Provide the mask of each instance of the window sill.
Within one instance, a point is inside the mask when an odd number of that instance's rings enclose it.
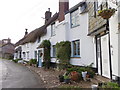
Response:
[[[80,57],[70,57],[73,58],[82,58]]]
[[[81,25],[77,25],[75,26],[71,26],[71,28],[74,28],[79,26]]]
[[[53,58],[57,58],[55,57],[50,57]]]

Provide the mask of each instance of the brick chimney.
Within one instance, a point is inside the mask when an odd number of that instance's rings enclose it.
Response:
[[[52,12],[50,12],[50,8],[47,9],[49,10],[45,12],[45,25],[50,18],[51,18]]]
[[[65,18],[65,12],[69,11],[69,0],[59,0],[59,22],[63,21]]]

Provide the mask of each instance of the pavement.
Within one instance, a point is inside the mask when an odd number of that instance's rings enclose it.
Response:
[[[0,89],[3,88],[44,88],[43,82],[36,73],[35,73],[29,69],[24,66],[17,64],[9,60],[6,60],[0,59]]]

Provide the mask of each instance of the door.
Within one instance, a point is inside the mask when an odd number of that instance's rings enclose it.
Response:
[[[102,63],[101,58],[101,44],[100,46],[101,42],[100,38],[97,38],[97,54],[98,66],[98,74],[101,75],[102,75],[102,71],[101,73],[102,68],[101,61]]]
[[[108,78],[110,78],[110,64],[109,60],[110,62],[109,57],[109,47],[108,38],[108,34],[107,34],[101,37],[101,48],[102,62],[102,75]]]
[[[38,50],[38,67],[42,67],[42,55],[41,57],[42,50]]]

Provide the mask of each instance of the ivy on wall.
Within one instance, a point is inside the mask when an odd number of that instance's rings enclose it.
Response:
[[[51,62],[50,53],[50,48],[51,44],[49,40],[43,40],[40,46],[42,48],[44,48],[44,54],[43,59],[44,67],[47,69],[51,68],[50,67],[50,60]]]
[[[56,44],[56,56],[59,61],[59,64],[66,65],[68,65],[70,63],[71,51],[71,42],[67,41],[63,41],[61,42]]]

